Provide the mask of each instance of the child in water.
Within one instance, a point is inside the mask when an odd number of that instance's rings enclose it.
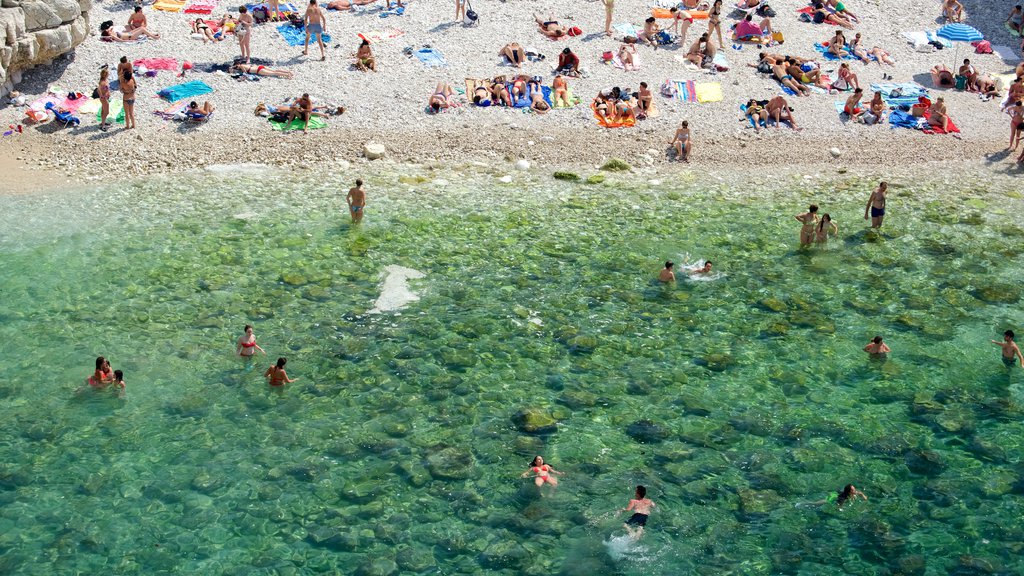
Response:
[[[628,506],[619,511],[624,512],[633,511],[634,513],[624,524],[625,529],[633,540],[637,540],[642,536],[646,522],[652,509],[656,506],[654,502],[646,497],[646,488],[641,485],[637,485],[635,493],[635,498],[629,501]]]
[[[550,474],[564,475],[564,473],[557,471],[547,464],[545,464],[543,458],[538,455],[532,461],[528,470],[521,475],[522,479],[528,477],[531,473],[535,474],[534,479],[535,485],[539,488],[546,483],[551,484],[553,488],[558,484],[557,479]]]

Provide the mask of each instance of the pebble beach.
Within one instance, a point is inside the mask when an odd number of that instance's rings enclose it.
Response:
[[[403,14],[382,18],[383,0],[359,13],[328,11],[328,58],[321,62],[315,46],[307,58],[300,47],[289,46],[272,22],[255,27],[251,54],[262,64],[294,71],[294,78],[239,81],[226,74],[202,72],[210,65],[229,63],[240,54],[238,44],[231,35],[223,42],[205,43],[192,37],[188,24],[196,16],[144,8],[150,26],[162,38],[138,43],[101,43],[97,30],[103,20],[123,24],[133,9],[129,2],[97,2],[89,18],[93,34],[72,53],[26,73],[19,89],[29,101],[49,91],[92,93],[101,64],[115,65],[119,58],[174,58],[195,67],[180,78],[177,71],[160,71],[153,77],[139,76],[138,130],[101,132],[92,114],[78,128],[64,129],[52,122],[33,125],[0,141],[18,171],[57,168],[70,178],[121,178],[226,163],[251,163],[309,167],[340,160],[359,161],[366,142],[385,144],[385,161],[514,162],[523,159],[543,169],[598,164],[616,156],[634,165],[673,170],[669,143],[679,122],[688,119],[694,135],[693,166],[704,169],[803,166],[831,169],[898,166],[970,161],[1002,170],[1016,170],[1006,146],[1009,119],[995,100],[983,103],[975,93],[933,89],[928,72],[933,65],[970,57],[984,73],[1012,73],[1014,62],[995,55],[976,55],[968,45],[930,53],[916,52],[901,32],[939,28],[939,7],[931,0],[860,2],[850,4],[868,46],[879,45],[892,54],[897,66],[850,62],[864,88],[890,74],[895,82],[916,82],[946,98],[950,114],[962,131],[960,138],[842,121],[833,106],[845,93],[787,97],[804,131],[772,128],[756,135],[738,108],[750,98],[767,99],[782,92],[775,81],[751,67],[757,61],[758,45],[746,44],[737,50],[726,37],[727,71],[700,70],[682,62],[686,47],[640,48],[640,70],[628,72],[600,61],[602,52],[617,50],[622,38],[605,36],[602,2],[540,2],[480,0],[472,6],[480,15],[477,26],[453,22],[453,4],[412,0]],[[586,75],[569,83],[582,104],[540,115],[518,109],[480,108],[466,104],[437,115],[425,114],[426,100],[440,81],[461,89],[466,77],[485,78],[519,72],[499,59],[498,50],[513,40],[547,58],[525,64],[520,72],[550,82],[559,51],[568,46],[579,56]],[[632,128],[608,129],[598,126],[588,105],[596,92],[614,85],[635,90],[642,80],[655,90],[668,78],[721,84],[721,102],[691,103],[655,95],[660,116],[640,121]],[[326,128],[308,133],[279,133],[253,111],[259,103],[277,104],[308,91],[316,102],[346,106],[346,114],[328,119]],[[201,126],[165,120],[153,114],[169,105],[155,94],[167,86],[199,79],[215,90],[204,96],[218,108],[215,117]],[[785,44],[769,47],[770,51],[807,58],[816,55],[812,44],[829,40],[834,27],[798,21],[799,0],[774,1],[774,28],[785,35]],[[1002,24],[1009,4],[967,4],[967,23],[977,27],[995,45],[1018,46]],[[372,44],[379,72],[360,72],[351,66],[360,35],[398,30],[404,34]],[[582,29],[582,36],[556,41],[540,35],[531,14],[537,12]],[[652,6],[645,0],[618,0],[612,22],[642,25]],[[448,65],[429,68],[406,52],[427,45],[440,52]],[[0,112],[0,121],[9,125],[25,118],[25,108],[7,104]],[[706,21],[696,20],[688,32],[687,46],[706,30]],[[237,6],[221,2],[210,17],[237,12]],[[723,12],[723,29],[735,23],[739,16],[728,7]],[[820,61],[822,71],[834,75],[838,62]],[[30,187],[39,179],[28,177],[16,180]]]

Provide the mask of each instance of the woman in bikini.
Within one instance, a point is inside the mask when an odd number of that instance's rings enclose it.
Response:
[[[120,87],[123,98],[123,106],[125,117],[125,129],[132,129],[136,128],[136,123],[134,113],[135,95],[137,86],[131,68],[125,69],[121,78]]]
[[[507,59],[512,66],[520,68],[526,60],[525,50],[523,48],[518,42],[513,42],[505,45],[499,52],[499,56],[502,56]]]
[[[853,39],[849,41],[848,45],[852,54],[866,64],[871,62],[868,51],[864,47],[861,33],[856,33]]]
[[[677,155],[677,159],[688,163],[691,148],[690,135],[690,129],[687,121],[683,120],[681,124],[681,128],[677,129],[674,137],[670,144],[675,148]]]
[[[239,63],[231,66],[228,73],[237,72],[259,76],[280,78],[285,79],[293,79],[293,72],[283,69],[274,69],[264,66]]]
[[[547,483],[557,487],[558,482],[556,478],[550,474],[564,475],[564,473],[555,470],[550,465],[546,464],[541,456],[536,456],[531,463],[529,469],[521,475],[522,479],[534,474],[534,483],[538,488]]]
[[[121,42],[131,42],[139,40],[143,36],[152,39],[159,39],[160,35],[154,32],[149,31],[145,26],[128,31],[115,31],[112,27],[106,29],[101,32],[101,39],[106,41]]]
[[[442,110],[446,109],[451,106],[451,100],[454,95],[454,91],[449,83],[438,83],[434,92],[428,100],[428,107],[431,112],[438,113]],[[483,89],[478,87],[478,91]]]
[[[252,15],[248,13],[246,6],[239,6],[239,15],[237,23],[234,30],[234,34],[238,40],[242,59],[244,59],[246,64],[250,64],[250,37],[254,22]]]
[[[764,108],[760,104],[758,101],[752,99],[748,101],[745,113],[754,124],[755,132],[760,132],[760,126],[762,121],[767,121],[768,115]]]
[[[203,36],[204,44],[211,42],[217,42],[223,40],[223,34],[215,35],[208,24],[201,18],[197,18],[194,22],[191,23],[191,27],[193,34],[198,34]]]
[[[376,72],[376,61],[371,49],[369,41],[363,39],[356,53],[356,65],[357,69],[364,71],[368,70]]]
[[[635,38],[630,36],[625,38],[623,43],[620,47],[618,55],[619,59],[623,66],[624,70],[629,71],[637,70],[636,68],[634,59],[637,53],[637,49],[635,44],[636,40]]]
[[[724,45],[721,28],[721,22],[722,0],[716,0],[708,14],[708,28],[707,37],[711,38],[712,31],[716,32],[719,39],[720,47],[724,48]]]
[[[816,231],[819,221],[817,214],[819,206],[811,204],[807,212],[795,216],[796,220],[802,223],[800,234],[800,247],[810,246],[814,241],[816,235]]]
[[[838,237],[838,227],[831,219],[830,214],[826,213],[822,215],[822,216],[816,230],[815,241],[818,244],[826,244],[830,236],[834,237]]]
[[[512,106],[512,102],[503,77],[495,78],[495,79],[491,86],[490,90],[492,97],[492,102],[507,106]]]
[[[943,96],[939,96],[931,108],[928,120],[930,125],[941,128],[944,132],[948,132],[949,118]]]
[[[281,357],[277,360],[276,364],[268,368],[264,375],[268,380],[268,384],[273,387],[278,387],[295,382],[299,379],[289,379],[284,369],[287,362],[286,358]]]
[[[100,131],[107,131],[109,125],[107,121],[109,113],[110,88],[108,79],[109,75],[109,70],[104,67],[100,73],[100,77],[99,84],[97,88],[98,97],[101,104],[101,118]]]
[[[559,24],[557,20],[550,19],[548,20],[543,19],[540,15],[535,13],[534,16],[540,32],[551,39],[560,39],[564,37],[568,34],[568,27]]]
[[[257,350],[265,355],[266,353],[256,342],[256,338],[251,325],[244,325],[244,334],[238,338],[236,345],[236,354],[247,359],[251,359],[255,354]]]
[[[86,379],[86,383],[93,388],[103,388],[113,382],[114,378],[109,361],[102,356],[96,358],[94,374]]]
[[[556,107],[570,107],[567,82],[562,75],[557,75],[552,83],[552,95],[554,103]]]

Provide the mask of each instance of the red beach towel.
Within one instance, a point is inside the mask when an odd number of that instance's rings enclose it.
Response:
[[[133,61],[133,66],[136,67],[143,66],[149,70],[164,70],[175,71],[179,69],[178,61],[173,58],[161,57],[159,58],[147,58],[137,59]]]

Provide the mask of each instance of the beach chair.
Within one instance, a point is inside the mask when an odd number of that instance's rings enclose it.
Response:
[[[72,114],[71,112],[63,111],[58,108],[51,102],[46,102],[45,109],[53,114],[56,121],[61,122],[65,128],[69,126],[76,127],[80,125],[80,119]]]

